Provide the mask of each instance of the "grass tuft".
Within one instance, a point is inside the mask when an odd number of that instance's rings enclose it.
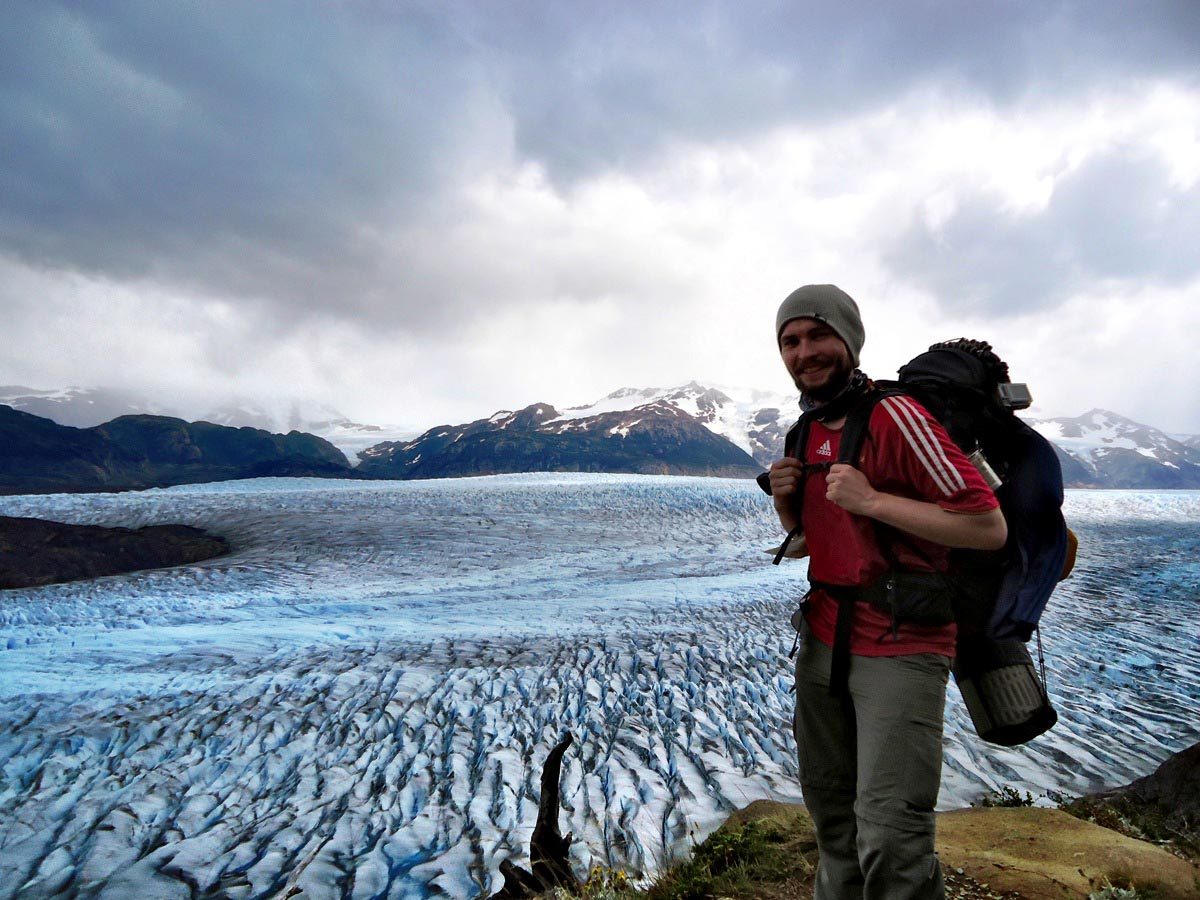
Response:
[[[984,793],[979,802],[971,805],[985,808],[1008,807],[1031,807],[1036,799],[1027,791],[1023,793],[1007,784],[996,791]]]
[[[728,824],[694,846],[690,857],[663,873],[649,886],[638,890],[625,872],[597,867],[592,869],[580,895],[587,900],[712,900],[716,898],[756,898],[760,900],[780,900],[811,895],[811,885],[816,862],[816,847],[809,825],[799,815],[792,820],[754,820],[741,824]],[[556,900],[565,900],[565,895],[555,894]]]

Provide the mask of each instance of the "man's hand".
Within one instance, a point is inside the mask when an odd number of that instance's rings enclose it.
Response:
[[[863,473],[848,464],[834,463],[826,477],[826,499],[853,514],[872,516],[879,495],[872,487]]]
[[[785,530],[792,531],[799,523],[796,518],[794,505],[802,479],[802,466],[799,460],[792,458],[783,458],[772,463],[768,472],[776,514]]]
[[[802,476],[802,465],[799,460],[791,458],[782,458],[771,464],[769,471],[769,477],[772,490],[772,496],[778,500],[784,500],[797,492]]]

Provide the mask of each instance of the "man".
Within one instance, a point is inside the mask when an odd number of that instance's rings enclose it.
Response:
[[[816,827],[820,853],[815,900],[941,898],[945,892],[934,848],[934,813],[940,782],[945,691],[956,639],[951,614],[914,623],[905,610],[937,599],[918,590],[894,592],[897,572],[903,585],[945,581],[927,574],[947,571],[949,548],[1000,549],[1006,541],[1006,524],[992,491],[935,419],[910,397],[886,397],[874,405],[857,465],[837,463],[841,432],[848,413],[873,386],[857,366],[865,335],[856,302],[834,285],[807,285],[787,296],[777,313],[776,336],[781,359],[796,384],[809,421],[806,444],[771,465],[769,478],[776,511],[785,530],[803,529],[801,552],[810,555],[810,592],[805,603],[796,673],[795,731],[803,796]]]

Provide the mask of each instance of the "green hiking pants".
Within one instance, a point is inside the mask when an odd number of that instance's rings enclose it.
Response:
[[[798,750],[801,785],[805,804],[815,824],[820,855],[814,900],[940,900],[945,896],[942,875],[934,850],[935,806],[940,785],[944,705],[950,660],[936,653],[891,657],[851,656],[847,696],[831,697],[828,691],[831,649],[806,633],[796,663],[796,706],[793,726]]]

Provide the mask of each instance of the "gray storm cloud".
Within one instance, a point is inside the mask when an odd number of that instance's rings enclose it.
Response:
[[[1113,280],[1125,281],[1136,287],[1181,285],[1200,276],[1200,260],[1192,249],[1200,228],[1200,183],[1184,190],[1172,184],[1166,165],[1140,148],[1123,148],[1099,154],[1057,182],[1046,208],[1030,213],[1007,210],[1002,198],[978,192],[961,199],[952,215],[935,227],[924,221],[915,221],[885,253],[890,267],[901,277],[917,283],[961,309],[973,307],[992,315],[1018,314],[1056,304],[1091,284]]]
[[[478,309],[477,292],[490,289],[497,304],[520,304],[537,285],[503,285],[506,263],[472,228],[473,209],[460,192],[473,178],[536,163],[561,192],[595,173],[637,166],[676,141],[734,141],[780,124],[824,123],[887,103],[921,84],[935,82],[992,105],[1026,101],[1042,92],[1081,93],[1138,77],[1194,76],[1200,8],[1196,3],[920,4],[882,8],[875,3],[744,5],[724,4],[407,3],[398,5],[81,3],[10,3],[0,43],[0,252],[23,263],[126,281],[142,280],[279,311],[280,328],[316,313],[421,332]],[[1154,178],[1124,184],[1125,202],[1144,213]],[[609,279],[571,284],[571,301],[613,293]],[[1014,251],[1046,237],[1011,224],[1004,242]],[[915,271],[937,259],[914,234]],[[977,227],[962,213],[962,233],[997,222],[981,210]]]
[[[318,15],[318,8],[251,4],[222,7],[153,4],[119,7],[38,5],[18,10],[19,22],[5,29],[6,91],[0,111],[5,140],[0,236],[7,251],[36,264],[75,269],[120,279],[150,279],[208,293],[285,303],[293,307],[346,307],[363,312],[386,311],[397,285],[387,267],[395,252],[385,236],[396,223],[419,223],[471,152],[476,81],[466,51],[445,28],[417,17],[380,36],[365,23]]]
[[[999,3],[930,2],[882,4],[862,0],[836,4],[812,2],[777,4],[692,3],[638,4],[584,8],[570,4],[517,4],[518,13],[486,20],[467,18],[477,38],[512,52],[500,74],[516,124],[518,148],[564,178],[599,166],[629,164],[674,138],[710,141],[734,138],[782,123],[825,123],[882,106],[921,84],[950,85],[980,103],[1023,103],[1045,91],[1068,96],[1146,76],[1195,75],[1196,52],[1200,47],[1200,6],[1186,1],[1130,5],[1117,2]]]

